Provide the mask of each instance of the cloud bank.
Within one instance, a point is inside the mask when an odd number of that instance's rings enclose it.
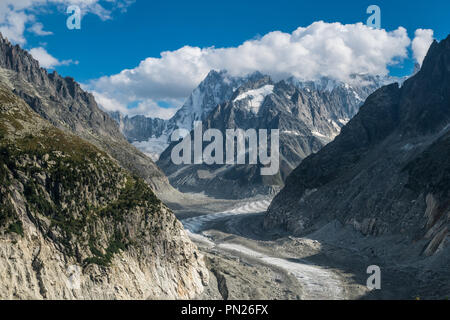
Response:
[[[416,61],[419,65],[422,65],[422,63],[427,53],[429,48],[433,41],[433,34],[434,34],[433,30],[429,29],[417,29],[415,32],[415,37],[412,43],[413,56]]]
[[[96,91],[93,92],[93,94],[97,103],[106,111],[118,111],[125,115],[132,116],[139,115],[143,115],[148,117],[164,119],[166,120],[171,118],[176,112],[177,108],[164,108],[160,106],[155,102],[151,99],[147,99],[143,101],[138,102],[136,106],[132,108],[128,108],[126,103],[121,102],[113,97]],[[172,105],[180,106],[183,101],[177,101],[173,100]],[[84,89],[89,90],[86,86],[83,86]]]
[[[155,101],[180,100],[186,98],[190,93],[203,79],[211,69],[226,69],[232,75],[242,75],[257,71],[270,75],[276,80],[292,76],[306,80],[311,80],[326,76],[345,81],[352,73],[381,75],[388,74],[388,66],[395,64],[408,57],[408,49],[411,43],[406,30],[401,27],[393,31],[371,28],[361,23],[352,24],[330,23],[319,21],[305,27],[301,27],[291,33],[277,31],[271,32],[258,39],[247,41],[236,47],[224,48],[203,48],[186,46],[174,51],[162,52],[159,58],[150,57],[145,59],[136,68],[124,70],[117,74],[92,81],[89,85],[92,91],[110,99],[123,106],[135,100],[144,101],[148,105]],[[113,109],[115,104],[109,104],[107,109]]]
[[[73,64],[78,64],[78,62],[76,61],[68,60],[60,61],[48,53],[45,48],[41,47],[30,49],[29,52],[39,63],[41,67],[49,69],[53,69],[54,67],[59,66]]]

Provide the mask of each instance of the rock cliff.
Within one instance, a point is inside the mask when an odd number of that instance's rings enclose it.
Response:
[[[122,168],[117,161],[102,150],[75,135],[64,132],[43,119],[5,85],[0,83],[0,299],[120,299],[193,298],[202,292],[208,274],[201,255],[189,239],[180,223],[166,206],[161,203],[144,180]]]

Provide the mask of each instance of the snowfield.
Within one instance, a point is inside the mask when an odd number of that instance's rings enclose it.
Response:
[[[266,85],[258,89],[250,90],[240,94],[238,97],[236,97],[234,101],[240,101],[246,99],[248,99],[248,109],[254,113],[257,114],[266,96],[273,93],[274,86],[272,85]]]

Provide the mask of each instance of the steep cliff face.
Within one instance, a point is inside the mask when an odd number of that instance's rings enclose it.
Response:
[[[150,159],[127,142],[121,133],[116,122],[112,119],[106,113],[99,109],[92,95],[84,91],[76,81],[69,77],[63,78],[55,72],[48,74],[31,55],[18,46],[14,46],[0,35],[0,80],[27,103],[34,111],[60,129],[70,132],[88,141],[108,153],[119,161],[120,165],[143,178],[158,192],[171,189],[166,177]]]
[[[313,231],[336,219],[345,225],[350,225],[364,234],[373,236],[398,235],[424,248],[419,252],[428,255],[446,251],[448,261],[448,233],[450,218],[450,164],[449,160],[450,118],[450,37],[440,43],[433,43],[419,72],[405,82],[401,88],[395,84],[381,88],[370,96],[357,114],[342,130],[338,137],[319,152],[308,157],[293,172],[288,178],[285,187],[271,204],[265,219],[265,228],[282,227],[294,233],[303,234]]]
[[[74,135],[65,133],[41,118],[22,100],[0,83],[0,299],[138,299],[171,298],[193,298],[202,291],[208,275],[202,257],[187,236],[181,224],[169,209],[162,204],[143,180],[125,170],[108,154]]]

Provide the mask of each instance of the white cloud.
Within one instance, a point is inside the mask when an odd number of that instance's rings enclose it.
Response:
[[[237,47],[225,48],[203,48],[186,46],[174,51],[162,52],[159,58],[150,57],[144,60],[136,68],[124,70],[118,74],[98,79],[89,83],[92,90],[114,99],[124,105],[137,100],[152,100],[185,99],[211,69],[226,69],[232,75],[241,75],[257,71],[271,75],[276,80],[290,76],[311,80],[323,76],[346,80],[353,73],[388,74],[387,67],[407,57],[410,40],[405,29],[400,27],[396,30],[388,32],[384,30],[370,28],[361,23],[344,25],[340,23],[327,23],[318,21],[305,28],[299,28],[290,34],[277,31],[271,32],[260,38],[247,41]]]
[[[33,23],[29,30],[38,35],[49,35],[51,31],[44,31],[42,23],[35,21],[38,14],[46,11],[50,5],[57,6],[64,13],[68,5],[78,5],[83,15],[89,13],[97,15],[102,20],[106,20],[111,19],[112,10],[118,9],[122,12],[125,11],[128,6],[134,2],[134,0],[0,0],[0,32],[12,42],[24,45],[27,42],[24,36],[24,32],[29,24]],[[112,9],[105,9],[102,3],[109,3],[110,7],[112,3]]]
[[[156,103],[152,100],[148,99],[141,102],[134,108],[128,109],[126,113],[131,116],[136,115],[144,115],[148,117],[164,119],[170,119],[175,113],[179,109],[175,107],[171,108],[165,108],[161,107]]]
[[[3,12],[2,4],[0,4],[0,32],[11,41],[21,44],[25,43],[26,41],[23,34],[25,29],[25,24],[30,20],[30,16],[27,15],[23,12],[17,12],[11,11],[3,15]]]
[[[42,23],[36,23],[32,25],[28,30],[36,34],[37,35],[42,36],[46,36],[54,34],[52,33],[54,32],[46,31],[43,29],[44,27]]]
[[[413,56],[419,65],[422,65],[422,63],[427,53],[429,48],[433,41],[433,34],[434,34],[433,30],[429,29],[417,29],[415,32],[415,37],[412,42],[412,44]]]
[[[112,11],[117,9],[122,12],[135,1],[133,0],[0,0],[0,31],[2,35],[12,42],[17,43],[23,46],[26,44],[26,39],[24,34],[26,30],[40,36],[47,36],[53,33],[44,29],[44,25],[37,20],[39,15],[43,13],[48,14],[50,8],[57,7],[59,11],[64,13],[68,5],[79,5],[83,15],[90,13],[97,15],[100,19],[105,20],[110,19]],[[39,47],[29,50],[33,57],[39,61],[41,66],[45,68],[53,68],[57,66],[72,64],[78,64],[78,61],[68,60],[61,61],[51,55],[43,47]],[[108,3],[112,9],[108,10],[103,7],[103,3]],[[63,20],[62,24],[66,25]]]
[[[147,99],[138,103],[136,107],[132,108],[127,108],[127,105],[124,104],[115,99],[94,91],[93,94],[95,98],[97,103],[106,111],[118,111],[125,115],[133,116],[138,115],[142,115],[153,118],[170,119],[181,106],[181,101],[172,101],[172,105],[176,107],[166,108],[160,107],[156,102],[151,99]]]
[[[107,96],[98,92],[93,91],[92,93],[94,96],[97,103],[106,111],[120,111],[120,112],[125,114],[127,107],[115,99]],[[83,89],[87,90],[86,86],[82,85]]]
[[[51,69],[57,66],[66,65],[73,64],[71,63],[78,64],[78,62],[70,60],[68,60],[60,61],[48,53],[45,48],[41,47],[36,47],[38,48],[32,48],[29,52],[39,63],[41,67],[49,69]]]

